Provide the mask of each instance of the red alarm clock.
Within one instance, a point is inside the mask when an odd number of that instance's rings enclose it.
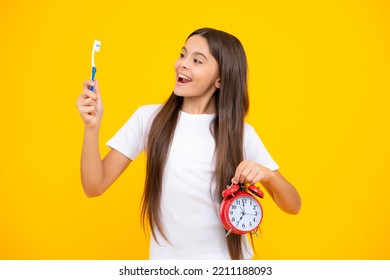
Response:
[[[231,233],[238,234],[245,234],[251,232],[256,232],[263,218],[263,212],[262,207],[258,200],[255,196],[262,198],[264,197],[264,193],[256,186],[252,185],[248,186],[246,189],[236,184],[233,184],[222,192],[223,199],[220,206],[220,219],[226,230],[228,230],[226,237]]]

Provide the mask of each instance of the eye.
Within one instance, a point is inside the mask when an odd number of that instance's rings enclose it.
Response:
[[[198,60],[199,59],[194,59],[194,63],[197,64],[202,64],[202,61]]]
[[[182,53],[180,53],[179,57],[182,58],[184,57],[184,54]]]

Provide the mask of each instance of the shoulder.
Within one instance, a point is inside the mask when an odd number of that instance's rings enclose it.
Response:
[[[144,115],[149,116],[153,115],[158,112],[162,105],[160,104],[153,104],[149,105],[145,105],[138,107],[134,114]]]
[[[254,161],[272,170],[276,170],[279,168],[277,164],[273,159],[269,153],[262,140],[256,131],[255,128],[247,123],[245,123],[244,130],[244,157],[245,159]]]
[[[246,122],[244,124],[244,142],[245,146],[252,145],[253,143],[262,142],[260,136],[256,130],[253,126]]]
[[[154,117],[158,111],[161,106],[162,105],[144,105],[139,107],[131,114],[131,115],[125,124],[124,127],[128,128],[135,127],[139,129],[144,127],[148,127],[151,121]]]
[[[160,109],[162,105],[158,104],[154,104],[152,105],[144,105],[137,108],[130,118],[131,119],[135,119],[139,121],[148,123],[151,119],[153,119]]]
[[[257,134],[253,126],[246,122],[244,122],[244,135],[245,137],[249,136],[249,137],[254,135],[258,135]]]

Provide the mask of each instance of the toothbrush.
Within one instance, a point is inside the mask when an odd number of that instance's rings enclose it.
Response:
[[[99,52],[100,50],[101,41],[95,40],[94,41],[92,52],[92,71],[91,80],[94,81],[94,78],[97,70],[95,66],[94,60],[94,56],[95,52]],[[93,92],[94,88],[92,85],[90,88],[91,92],[92,90]]]

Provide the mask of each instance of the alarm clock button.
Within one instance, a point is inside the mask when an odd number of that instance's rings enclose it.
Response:
[[[222,192],[222,195],[224,198],[229,196],[233,194],[241,188],[237,185],[235,184],[226,189]]]
[[[261,197],[259,198],[263,198],[264,197],[264,193],[259,189],[261,188],[259,188],[254,185],[250,185],[248,188],[249,191],[255,195]]]

